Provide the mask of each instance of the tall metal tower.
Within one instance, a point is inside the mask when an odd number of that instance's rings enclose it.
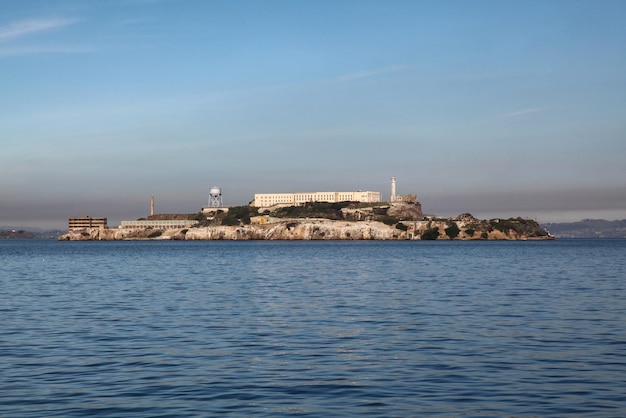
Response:
[[[220,208],[218,207],[223,207],[222,194],[221,188],[215,186],[210,189],[209,194],[209,207]]]
[[[396,181],[395,177],[392,177],[391,180],[391,193],[390,200],[391,202],[395,202],[397,198],[396,195]]]

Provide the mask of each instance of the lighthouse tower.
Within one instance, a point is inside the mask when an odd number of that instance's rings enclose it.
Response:
[[[396,181],[395,177],[392,177],[391,180],[391,191],[390,202],[395,202],[397,198],[396,195]]]

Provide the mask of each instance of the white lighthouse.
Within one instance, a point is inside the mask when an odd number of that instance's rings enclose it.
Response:
[[[396,195],[396,181],[395,177],[392,177],[391,180],[391,189],[390,202],[395,202],[397,198]]]

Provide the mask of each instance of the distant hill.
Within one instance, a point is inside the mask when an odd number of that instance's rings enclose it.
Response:
[[[34,238],[41,239],[55,239],[67,231],[55,230],[46,230],[37,228],[21,227],[4,226],[0,226],[0,239],[23,239],[25,238],[30,239]]]
[[[10,230],[0,231],[0,239],[33,239],[37,237],[31,232],[26,231],[22,230],[17,230],[14,229]]]
[[[620,220],[610,221],[599,219],[583,219],[582,221],[567,223],[546,223],[541,225],[557,238],[626,238],[626,220]]]

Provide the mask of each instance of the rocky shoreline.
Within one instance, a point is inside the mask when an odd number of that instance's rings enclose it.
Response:
[[[478,220],[466,214],[452,219],[429,219],[417,221],[401,221],[392,226],[379,221],[343,221],[323,219],[269,219],[263,216],[248,225],[229,226],[221,225],[195,227],[184,229],[142,229],[136,230],[91,228],[69,231],[58,238],[60,240],[78,241],[93,240],[436,240],[546,240],[554,238],[535,222],[519,218],[491,220]]]

